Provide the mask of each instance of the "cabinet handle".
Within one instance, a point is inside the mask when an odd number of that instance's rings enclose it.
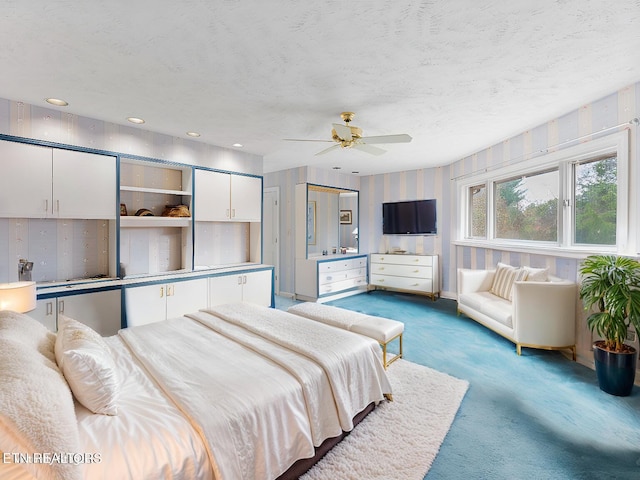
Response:
[[[174,294],[174,286],[172,285],[167,287],[167,296],[173,296]]]
[[[247,282],[247,277],[245,274],[243,277],[243,284],[246,284]]]
[[[56,212],[58,212],[59,214],[60,210],[60,204],[59,200],[56,200]]]
[[[240,276],[236,279],[238,280],[238,285],[242,285],[242,276]]]
[[[48,212],[48,199],[45,199],[45,208],[44,210],[47,214]]]
[[[226,217],[229,218],[230,218],[230,209],[226,209]]]
[[[64,314],[64,300],[58,300],[58,313],[63,314]]]
[[[53,302],[47,302],[46,305],[46,316],[53,315]]]
[[[163,298],[164,296],[164,287],[160,287],[160,298]]]
[[[232,209],[232,218],[235,218],[236,215],[235,210],[236,209]]]

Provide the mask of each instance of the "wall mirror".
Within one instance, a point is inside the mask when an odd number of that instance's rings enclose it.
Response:
[[[358,191],[334,187],[311,184],[307,184],[307,257],[321,255],[326,251],[328,255],[344,253],[350,254],[358,253],[358,222],[359,206]]]

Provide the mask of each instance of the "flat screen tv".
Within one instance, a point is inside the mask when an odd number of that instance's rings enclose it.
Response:
[[[433,235],[437,234],[436,210],[436,199],[420,200],[383,203],[383,234],[416,235]]]

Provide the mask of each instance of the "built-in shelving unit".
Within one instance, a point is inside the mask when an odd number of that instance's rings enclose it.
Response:
[[[192,201],[192,167],[122,158],[120,166],[120,201],[121,205],[120,228],[120,264],[125,276],[188,270],[192,269],[192,246],[191,217],[177,217],[163,216],[166,206],[185,205],[190,212]],[[148,211],[152,215],[135,215],[142,210]]]

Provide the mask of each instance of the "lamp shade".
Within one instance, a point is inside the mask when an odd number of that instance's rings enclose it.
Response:
[[[36,309],[36,282],[31,281],[20,281],[22,282],[4,283],[0,283],[0,310],[11,310],[16,312],[23,313]]]
[[[358,229],[357,227],[351,232],[353,235],[357,235],[358,233]]]

